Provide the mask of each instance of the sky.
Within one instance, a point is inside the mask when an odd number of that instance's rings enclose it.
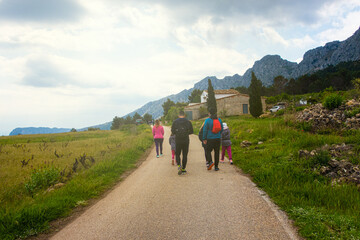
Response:
[[[184,0],[180,1],[160,0],[0,0],[0,135],[8,135],[15,127],[51,127],[82,128],[111,121],[116,116],[122,116],[140,107],[148,102],[191,88],[197,82],[208,76],[215,76],[219,78],[236,74],[241,75],[257,61],[267,54],[278,54],[284,59],[299,63],[306,51],[335,40],[343,41],[352,35],[360,26],[360,0]]]

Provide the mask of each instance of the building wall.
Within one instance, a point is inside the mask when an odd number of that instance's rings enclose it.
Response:
[[[218,115],[223,115],[223,111],[225,111],[227,117],[228,116],[247,114],[250,114],[249,107],[249,97],[248,95],[244,95],[238,94],[240,95],[236,95],[219,99],[216,100],[217,104]],[[184,109],[185,113],[187,111],[192,111],[192,120],[195,120],[200,118],[200,113],[199,111],[200,107],[206,107],[206,103],[200,103],[195,105],[187,106]],[[262,97],[262,100],[263,112],[265,112],[266,108],[265,98]],[[247,106],[247,113],[242,112],[244,110],[243,106],[245,103]]]

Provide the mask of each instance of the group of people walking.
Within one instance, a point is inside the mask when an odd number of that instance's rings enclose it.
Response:
[[[199,138],[204,149],[207,170],[211,170],[215,165],[215,171],[219,171],[219,162],[224,162],[225,150],[228,153],[230,164],[233,164],[232,159],[231,148],[230,131],[226,123],[223,123],[221,119],[217,117],[216,113],[210,111],[209,116],[202,125],[199,132]],[[171,145],[172,157],[172,164],[175,165],[175,160],[178,167],[178,174],[181,175],[186,173],[187,157],[189,149],[189,135],[193,133],[193,127],[191,122],[185,118],[185,114],[184,111],[180,111],[179,118],[174,121],[171,127],[171,135],[169,139],[169,144]],[[157,157],[162,156],[162,146],[164,138],[164,129],[160,124],[159,120],[156,120],[152,131],[153,133],[154,139],[156,146],[156,151]],[[221,160],[220,157],[220,146],[222,146]],[[212,158],[212,152],[214,152],[214,162]]]

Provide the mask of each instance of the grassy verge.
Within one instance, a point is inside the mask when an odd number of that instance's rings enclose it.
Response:
[[[137,161],[153,143],[150,128],[144,125],[136,127],[131,127],[127,130],[121,131],[106,131],[75,133],[57,134],[50,136],[23,136],[0,138],[1,148],[0,160],[3,164],[0,168],[0,174],[8,179],[5,183],[5,178],[0,178],[1,185],[0,234],[0,239],[16,239],[36,234],[48,228],[50,221],[68,215],[73,208],[79,205],[86,205],[88,200],[98,196],[112,185],[119,180],[122,173],[134,167]],[[48,180],[56,170],[60,173],[64,172],[67,177],[59,175],[55,182],[48,185],[39,184],[42,175]],[[80,160],[80,156],[84,153],[94,158],[93,164],[87,157],[85,164],[74,171],[74,158]],[[30,194],[26,187],[29,182],[38,184],[39,188]],[[21,166],[20,162],[22,158],[28,159],[29,155],[34,156],[26,166]],[[45,143],[48,147],[43,151],[43,138],[51,138],[54,140]],[[65,182],[60,188],[56,189],[51,186],[56,182]],[[53,153],[57,149],[57,155],[63,157],[58,157]],[[44,155],[47,160],[44,161]]]
[[[357,186],[348,184],[336,185],[332,186],[330,180],[318,174],[313,169],[319,166],[311,159],[299,158],[298,153],[300,149],[312,150],[325,144],[353,143],[358,147],[360,132],[354,132],[351,136],[323,135],[317,135],[305,132],[289,126],[284,122],[283,118],[259,119],[254,119],[250,117],[231,117],[222,119],[230,126],[232,139],[233,159],[235,164],[249,174],[257,185],[268,193],[275,203],[285,210],[299,228],[300,235],[308,239],[360,239],[360,192]],[[246,148],[239,146],[243,140],[251,141],[252,145]]]

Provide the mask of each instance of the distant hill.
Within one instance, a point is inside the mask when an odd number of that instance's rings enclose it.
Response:
[[[15,128],[15,129],[11,131],[10,136],[17,135],[36,134],[44,134],[55,133],[70,132],[71,129],[65,128],[57,128],[39,127],[29,127],[25,128]]]
[[[9,136],[17,135],[36,134],[49,134],[58,133],[69,132],[72,130],[69,128],[59,128],[39,127],[25,127],[23,128],[16,128],[10,132]],[[100,128],[100,130],[110,130],[110,128],[112,124],[112,122],[108,122],[106,123],[97,125],[89,127],[78,129],[76,130],[79,131],[85,131],[89,128]]]
[[[203,90],[207,89],[207,80],[210,78],[214,89],[228,89],[232,87],[237,87],[242,86],[249,87],[251,80],[251,72],[253,71],[257,77],[262,81],[265,86],[269,86],[273,84],[273,79],[277,76],[281,75],[288,79],[292,78],[296,79],[305,74],[310,74],[323,69],[331,65],[334,66],[342,62],[355,61],[360,59],[360,28],[353,35],[344,41],[336,41],[325,44],[325,46],[316,48],[308,51],[304,54],[303,59],[299,64],[282,59],[279,55],[267,55],[254,63],[253,67],[248,69],[243,76],[237,74],[219,79],[214,76],[208,76],[196,83],[193,88],[186,89],[176,94],[170,95],[155,101],[149,102],[132,112],[124,116],[125,117],[128,115],[133,116],[136,112],[143,116],[146,113],[152,114],[153,118],[157,118],[163,115],[163,110],[162,105],[168,98],[175,102],[187,102],[189,96],[194,89],[198,89]],[[37,128],[40,130],[24,130],[27,129],[36,129],[34,128],[18,128],[13,130],[10,135],[43,133],[41,131],[45,131],[44,128]],[[103,130],[109,130],[111,126],[111,122],[102,124],[91,127],[97,127]],[[47,128],[48,133],[54,133],[51,128]],[[89,127],[77,130],[80,131],[85,130]],[[22,133],[22,131],[26,132],[28,131],[33,133]]]

